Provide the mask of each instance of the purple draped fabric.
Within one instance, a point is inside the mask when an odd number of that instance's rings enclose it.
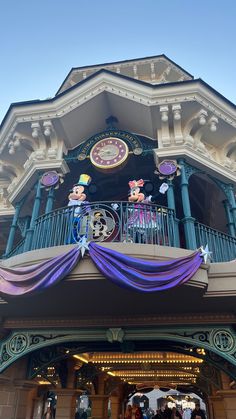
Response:
[[[91,242],[89,246],[91,258],[99,270],[103,275],[114,283],[124,288],[127,288],[144,292],[154,292],[168,289],[187,282],[195,273],[202,263],[202,259],[199,252],[197,251],[188,256],[164,261],[149,261],[127,256],[113,250],[102,247],[93,242]]]
[[[89,243],[89,253],[91,258],[100,272],[114,283],[124,288],[146,292],[154,292],[168,289],[184,283],[192,277],[202,263],[202,259],[199,252],[195,252],[188,256],[164,261],[149,261],[127,256],[113,250],[102,247],[93,242]],[[25,267],[15,268],[0,268],[0,293],[10,296],[18,296],[42,291],[57,283],[66,277],[70,273],[81,258],[81,251],[77,246],[68,252],[41,263]]]
[[[66,253],[58,256],[41,263],[24,267],[14,268],[0,268],[0,293],[7,295],[16,296],[42,291],[47,288],[57,283],[67,276],[70,273],[81,258],[81,254],[79,249],[76,247]]]

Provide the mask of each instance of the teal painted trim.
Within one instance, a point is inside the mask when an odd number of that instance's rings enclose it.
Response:
[[[115,128],[110,128],[98,133],[91,137],[74,149],[69,151],[67,155],[64,155],[64,159],[66,162],[78,160],[78,156],[83,156],[82,160],[86,158],[94,144],[98,141],[108,137],[116,137],[121,139],[125,141],[129,145],[132,150],[139,148],[143,152],[144,146],[142,139],[146,138],[145,139],[147,144],[150,143],[153,151],[153,141],[145,137],[140,136],[127,131],[120,130]]]
[[[25,221],[25,225],[24,229],[22,233],[22,237],[25,238],[28,227],[29,229],[30,221],[30,216],[27,216]]]
[[[210,180],[211,178],[223,192],[225,195],[229,203],[230,207],[230,211],[232,215],[232,219],[234,226],[235,234],[236,232],[236,203],[234,191],[234,186],[231,184],[227,184],[217,179],[212,176],[209,176]]]
[[[188,180],[189,176],[187,175],[186,170],[185,163],[183,159],[179,159],[179,163],[181,166],[181,191],[182,203],[184,215],[184,219],[180,221],[184,224],[184,226],[186,246],[188,249],[196,249],[197,245],[196,242],[196,238],[194,224],[195,220],[192,216],[191,213],[191,209],[189,195],[189,185]]]
[[[183,343],[195,348],[202,348],[212,352],[231,363],[231,365],[236,366],[236,333],[231,326],[218,325],[200,326],[196,325],[183,327],[178,326],[162,327],[155,327],[113,328],[99,328],[57,329],[18,330],[13,332],[0,342],[0,373],[4,370],[18,359],[37,350],[59,344],[69,342],[81,342],[85,343],[94,342],[108,342],[115,343],[142,341],[167,341]]]
[[[174,186],[171,179],[167,181],[169,188],[167,191],[167,196],[168,208],[173,210],[175,215],[176,211],[175,200],[174,191]],[[174,214],[174,221],[173,219],[174,227],[174,241],[173,245],[176,247],[180,247],[179,228],[179,222],[175,216]]]
[[[179,248],[180,248],[180,244],[179,229],[179,220],[176,218],[175,217],[173,221],[174,223],[174,233],[173,231],[174,237],[174,241],[173,246]]]
[[[210,252],[212,252],[211,259],[212,262],[222,262],[231,261],[236,258],[236,237],[231,236],[211,228],[201,223],[195,222],[195,229],[197,241],[197,247],[204,246],[208,244]]]
[[[55,189],[52,187],[51,187],[48,192],[47,201],[46,205],[45,214],[47,214],[53,210],[53,206],[55,195]]]
[[[187,249],[191,249],[194,250],[197,248],[197,244],[195,230],[195,220],[194,218],[189,216],[190,217],[185,217],[185,218],[181,220],[181,222],[184,226],[185,237],[186,245]]]
[[[228,223],[227,225],[229,230],[229,234],[234,237],[235,237],[235,227],[231,211],[229,202],[228,200],[224,200],[223,203],[225,210],[226,215]]]
[[[229,199],[229,201],[231,205],[231,209],[230,209],[232,216],[234,224],[235,232],[236,230],[236,203],[235,198],[234,189],[232,184],[231,183],[228,187]]]
[[[179,162],[181,166],[181,191],[182,201],[184,216],[187,217],[191,217],[191,211],[189,195],[189,189],[188,191],[189,186],[188,179],[185,168],[185,164],[184,160],[180,160]]]
[[[15,209],[15,214],[14,214],[10,230],[8,239],[4,256],[7,257],[7,255],[11,252],[13,245],[18,222],[19,217],[22,206],[24,202],[24,200],[22,200],[16,204]]]
[[[32,250],[31,249],[32,242],[34,231],[35,221],[38,216],[39,216],[42,194],[41,179],[38,179],[38,182],[36,188],[36,194],[33,209],[29,228],[26,232],[25,242],[24,247],[24,251]]]
[[[167,196],[168,208],[173,209],[175,212],[176,210],[175,202],[174,191],[174,186],[171,180],[169,180],[167,181],[169,188],[167,191]]]

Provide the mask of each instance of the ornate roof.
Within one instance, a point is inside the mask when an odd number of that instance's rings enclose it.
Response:
[[[148,57],[102,64],[72,68],[56,94],[61,93],[85,79],[103,68],[115,73],[124,75],[134,79],[148,82],[152,84],[160,84],[188,80],[192,80],[193,76],[163,54],[161,55]]]

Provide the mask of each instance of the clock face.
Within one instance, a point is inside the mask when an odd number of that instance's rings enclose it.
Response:
[[[92,148],[90,154],[90,158],[93,165],[99,168],[108,169],[116,167],[123,163],[127,159],[129,151],[127,144],[121,139],[112,137],[109,137],[104,139],[97,142]]]
[[[159,172],[164,175],[170,175],[176,172],[177,168],[176,163],[172,160],[165,160],[161,162],[158,167],[159,168]]]

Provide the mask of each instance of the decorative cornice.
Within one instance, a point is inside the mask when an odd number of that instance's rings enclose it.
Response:
[[[94,317],[87,317],[75,319],[61,318],[13,318],[5,319],[2,326],[6,329],[22,329],[43,328],[41,329],[50,328],[73,328],[106,327],[145,326],[154,326],[171,325],[208,324],[236,324],[236,315],[227,313],[221,314],[209,314],[211,313],[197,314],[191,313],[187,315],[181,315],[175,314],[163,316],[124,316],[100,317],[102,318]]]
[[[3,216],[7,216],[12,217],[10,216],[14,215],[15,211],[14,207],[10,206],[12,207],[6,208],[0,208],[0,214],[1,218]]]
[[[140,84],[134,79],[127,79],[105,71],[101,71],[92,78],[86,80],[86,82],[63,95],[58,96],[50,101],[44,101],[33,103],[26,103],[20,107],[14,106],[10,109],[9,114],[0,134],[0,152],[9,140],[15,129],[18,123],[39,121],[45,119],[59,118],[104,91],[108,91],[119,96],[124,97],[130,100],[149,106],[171,104],[183,102],[195,101],[199,103],[217,117],[223,120],[234,127],[236,127],[236,112],[232,105],[231,106],[222,98],[217,96],[217,92],[212,91],[204,83],[199,80],[195,80],[179,83],[169,83],[162,85],[154,85],[146,83]]]

